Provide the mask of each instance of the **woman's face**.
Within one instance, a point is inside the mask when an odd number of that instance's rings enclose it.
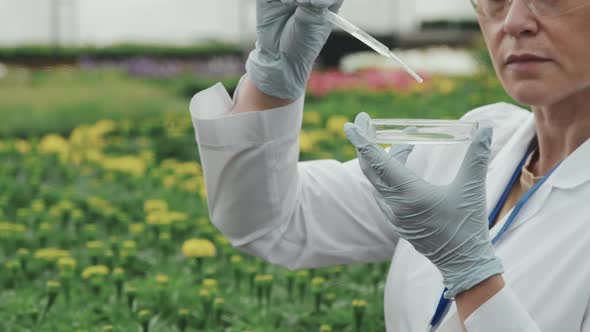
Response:
[[[568,98],[581,96],[590,103],[590,51],[590,5],[583,7],[561,16],[553,17],[537,17],[527,6],[524,0],[514,0],[504,19],[485,18],[480,15],[479,22],[497,74],[508,94],[519,103],[531,106],[550,106],[564,101]],[[529,56],[537,56],[537,60]]]

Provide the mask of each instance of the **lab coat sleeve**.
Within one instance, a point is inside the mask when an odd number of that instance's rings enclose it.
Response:
[[[468,332],[540,332],[540,329],[510,287],[507,285],[470,315],[465,321],[465,326]]]
[[[245,252],[290,269],[308,268],[340,264],[390,260],[399,239],[375,202],[377,193],[364,176],[356,159],[343,163],[333,160],[299,162],[299,141],[304,101],[304,97],[287,106],[259,112],[231,113],[239,95],[240,83],[232,100],[222,85],[218,84],[195,95],[191,102],[190,110],[196,136],[205,181],[210,219],[235,247]]]

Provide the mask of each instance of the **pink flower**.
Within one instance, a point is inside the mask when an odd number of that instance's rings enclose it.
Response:
[[[402,70],[389,70],[367,69],[353,73],[344,73],[336,70],[322,71],[313,71],[307,86],[307,91],[311,94],[318,97],[323,96],[335,90],[357,90],[380,91],[406,91],[416,84],[413,78]],[[424,77],[426,82],[430,79],[428,77]]]

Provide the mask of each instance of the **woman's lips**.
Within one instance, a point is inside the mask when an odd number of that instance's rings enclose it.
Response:
[[[540,66],[552,61],[551,59],[545,57],[532,54],[512,54],[505,58],[505,64],[506,68],[517,71],[527,71],[536,70]]]

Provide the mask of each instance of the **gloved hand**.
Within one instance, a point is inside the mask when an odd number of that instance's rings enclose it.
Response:
[[[256,47],[249,55],[246,65],[246,69],[249,79],[262,91],[268,95],[287,100],[295,100],[303,95],[315,61],[326,42],[334,26],[322,14],[326,10],[337,12],[342,4],[343,0],[257,0],[257,36]]]
[[[501,261],[496,255],[490,239],[486,214],[486,179],[492,134],[491,127],[478,130],[469,148],[458,173],[452,183],[442,186],[430,184],[403,165],[411,149],[407,146],[396,147],[396,151],[406,151],[396,157],[387,153],[378,145],[367,140],[369,115],[361,112],[355,120],[355,124],[349,123],[345,125],[346,136],[355,145],[363,173],[381,195],[383,199],[377,201],[399,235],[412,244],[417,251],[429,259],[440,271],[443,277],[444,284],[448,289],[444,296],[448,299],[454,298],[458,293],[471,288],[490,277],[503,272]]]

